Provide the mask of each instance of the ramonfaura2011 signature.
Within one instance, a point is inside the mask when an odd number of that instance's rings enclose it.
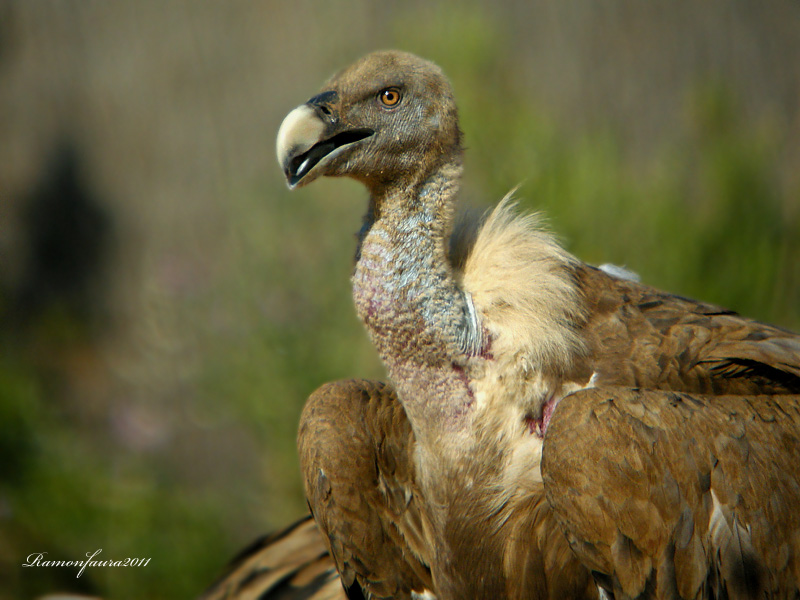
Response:
[[[92,567],[142,567],[147,565],[151,559],[149,558],[128,558],[120,560],[94,560],[102,551],[102,549],[98,549],[92,553],[86,552],[87,560],[50,560],[44,559],[48,552],[38,552],[29,554],[21,567],[81,567],[75,578],[80,577],[87,566]]]

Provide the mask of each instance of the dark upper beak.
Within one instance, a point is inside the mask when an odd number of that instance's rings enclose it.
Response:
[[[326,91],[315,96],[306,103],[296,108],[287,115],[280,127],[277,138],[276,149],[278,159],[291,190],[301,182],[308,183],[322,172],[317,168],[315,177],[305,178],[318,166],[322,166],[341,152],[343,148],[372,135],[374,130],[366,128],[351,128],[343,124],[339,116],[339,94],[335,91]]]

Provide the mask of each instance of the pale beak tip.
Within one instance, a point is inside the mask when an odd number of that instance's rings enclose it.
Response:
[[[298,150],[305,151],[316,143],[324,132],[324,123],[320,121],[315,112],[309,105],[303,104],[294,109],[285,117],[278,131],[276,142],[276,153],[279,165],[283,168],[286,164],[289,154]]]

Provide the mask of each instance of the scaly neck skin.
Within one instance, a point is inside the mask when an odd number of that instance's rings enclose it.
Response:
[[[456,158],[442,165],[423,180],[401,188],[384,188],[372,195],[370,210],[360,242],[359,254],[352,280],[356,308],[398,391],[418,440],[424,447],[438,454],[443,443],[451,444],[455,438],[468,435],[473,413],[473,398],[464,369],[469,357],[470,314],[465,296],[456,283],[447,256],[454,200],[461,171],[460,159]]]

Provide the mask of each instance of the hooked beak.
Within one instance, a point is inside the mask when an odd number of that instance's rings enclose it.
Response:
[[[314,97],[288,114],[281,125],[277,137],[276,150],[278,161],[283,171],[290,189],[309,182],[321,174],[321,167],[355,143],[374,135],[374,130],[366,128],[349,128],[342,125],[336,106],[339,95],[335,92],[325,92]],[[316,174],[311,177],[307,177],[312,171]]]

